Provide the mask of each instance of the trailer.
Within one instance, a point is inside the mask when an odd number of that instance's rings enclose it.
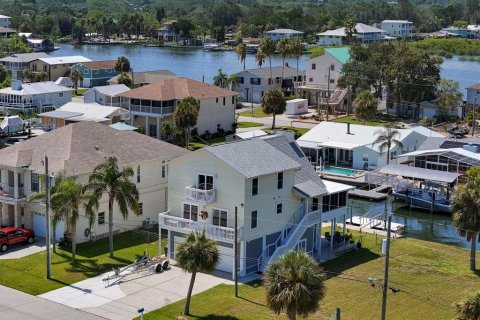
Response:
[[[286,104],[286,114],[291,115],[296,115],[306,113],[308,112],[308,100],[306,99],[291,99],[293,100],[288,100]]]

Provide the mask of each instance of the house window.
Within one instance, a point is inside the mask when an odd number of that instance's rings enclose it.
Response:
[[[268,80],[268,84],[272,84],[273,83],[272,78],[269,78]]]
[[[243,84],[244,82],[244,77],[238,77],[237,79],[239,84]]]
[[[279,172],[277,175],[277,189],[283,189],[283,172]]]
[[[137,183],[140,183],[141,179],[140,177],[141,169],[139,164],[137,167]]]
[[[105,224],[105,212],[99,212],[98,215],[98,225],[102,225]]]
[[[88,70],[84,70],[84,74],[87,74],[88,72]]]
[[[94,74],[99,74],[99,70],[94,70]]]
[[[34,192],[38,192],[39,190],[39,177],[37,173],[31,172],[31,191]]]
[[[218,103],[218,96],[216,99],[216,103]]]
[[[198,184],[197,188],[203,190],[212,190],[214,187],[214,178],[212,175],[200,174],[198,176]]]
[[[217,124],[217,132],[220,131],[221,127],[221,124]]]
[[[143,215],[143,203],[138,203],[139,209],[139,215]]]
[[[227,227],[227,210],[213,209],[213,225],[221,226],[222,227]]]
[[[314,197],[316,198],[312,198],[312,211],[315,211],[319,209],[318,205],[319,203],[318,198]]]
[[[276,206],[276,212],[277,214],[281,214],[283,211],[283,204],[281,203],[277,203]]]
[[[223,104],[225,107],[226,101],[226,97],[223,97]]]
[[[43,72],[47,72],[47,67],[45,64],[43,67]]]
[[[312,70],[316,70],[316,64],[314,63],[313,62],[311,68],[312,66]]]
[[[334,71],[335,69],[335,65],[331,65],[330,68],[331,71]]]
[[[232,104],[235,104],[235,96],[232,96]]]
[[[35,71],[33,72],[37,71],[37,66],[38,65],[34,64],[32,66],[32,71]]]
[[[162,162],[161,177],[164,178],[166,177],[166,173],[167,167],[166,161],[165,160],[163,161]]]
[[[335,83],[335,79],[332,79],[332,78],[328,81],[333,84]]]
[[[362,161],[368,161],[368,154],[363,154],[362,159]]]
[[[257,228],[258,213],[257,210],[253,210],[251,213],[251,229],[253,229]]]
[[[261,83],[261,79],[259,78],[250,78],[250,84],[255,85],[260,85]]]
[[[309,82],[313,82],[313,78],[311,76],[309,79]]]
[[[391,160],[395,159],[397,155],[397,151],[391,151],[390,156],[390,160]]]
[[[198,221],[198,206],[189,204],[184,204],[184,206],[183,215],[184,219],[190,219],[188,220]]]
[[[254,196],[258,195],[258,178],[254,178],[253,180],[252,178],[252,196]]]
[[[64,97],[62,96],[64,95],[62,91],[60,94],[59,92],[59,97]]]

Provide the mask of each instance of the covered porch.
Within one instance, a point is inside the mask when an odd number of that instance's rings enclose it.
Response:
[[[297,142],[311,163],[315,167],[321,167],[328,165],[352,168],[353,164],[353,154],[355,146],[350,144],[330,141],[317,143],[317,142],[304,141],[300,140]]]

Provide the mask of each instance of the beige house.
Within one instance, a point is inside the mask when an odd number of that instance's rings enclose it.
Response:
[[[348,192],[352,187],[320,179],[296,143],[285,135],[262,139],[252,139],[215,146],[206,147],[174,160],[169,164],[168,199],[168,211],[159,214],[159,228],[168,230],[168,250],[170,258],[174,259],[176,246],[192,231],[205,231],[209,237],[217,241],[220,252],[220,261],[216,268],[225,272],[233,273],[235,210],[238,217],[240,274],[243,275],[263,270],[268,261],[275,259],[287,250],[294,249],[304,250],[321,260],[321,248],[327,246],[334,250],[334,243],[321,238],[322,221],[343,221],[347,211]]]
[[[62,173],[76,178],[79,183],[86,184],[90,174],[97,165],[105,161],[105,156],[116,156],[120,167],[131,166],[135,173],[132,179],[139,191],[142,213],[139,217],[130,212],[128,219],[124,221],[115,204],[114,210],[115,232],[150,224],[156,224],[158,216],[158,211],[166,208],[167,164],[172,159],[187,153],[185,149],[130,131],[119,131],[102,124],[91,122],[81,122],[71,124],[37,137],[0,150],[1,185],[3,190],[0,196],[0,225],[5,226],[22,226],[33,229],[38,236],[45,236],[45,204],[41,201],[28,203],[27,198],[32,194],[42,189],[42,180],[38,177],[45,172],[44,157],[48,156],[49,174],[53,176]],[[105,195],[101,200],[96,220],[90,229],[88,221],[82,213],[77,225],[77,242],[83,242],[104,237],[108,234],[108,203]],[[61,237],[65,228],[63,220],[57,224],[57,239]]]
[[[131,72],[129,73],[132,79],[133,87],[136,88],[150,84],[156,82],[164,80],[172,79],[178,77],[174,73],[168,70],[158,70],[154,71]],[[117,75],[106,82],[110,85],[118,84],[118,80],[121,75]]]
[[[236,97],[237,93],[220,87],[186,78],[174,78],[157,82],[144,86],[117,95],[126,99],[126,104],[124,107],[129,109],[131,116],[131,125],[144,127],[147,135],[158,138],[162,138],[161,127],[162,121],[171,120],[176,107],[180,104],[181,100],[188,97],[192,97],[198,100],[200,108],[196,127],[198,134],[202,134],[208,131],[212,133],[219,131],[219,130],[230,131],[235,121]]]
[[[71,67],[78,63],[93,61],[83,56],[65,56],[63,57],[48,57],[40,58],[31,62],[30,63],[30,69],[34,72],[46,72],[48,76],[48,81],[56,81],[58,78],[66,76],[69,72]]]

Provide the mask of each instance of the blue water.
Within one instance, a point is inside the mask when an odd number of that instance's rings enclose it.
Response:
[[[332,167],[328,166],[324,168],[324,171],[328,173],[337,174],[348,176],[355,176],[359,174],[357,170],[348,169],[344,168]]]
[[[466,87],[480,82],[480,61],[460,61],[458,57],[454,57],[449,59],[444,59],[441,72],[441,77],[447,79],[451,79],[459,82],[461,90],[466,98]]]

